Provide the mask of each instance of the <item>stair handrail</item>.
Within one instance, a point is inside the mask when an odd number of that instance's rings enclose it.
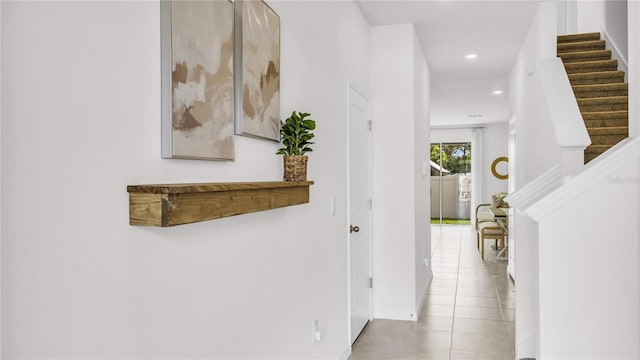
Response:
[[[556,143],[561,150],[563,174],[566,176],[578,173],[584,164],[584,149],[592,143],[586,127],[562,60],[556,57],[538,61],[537,65],[545,98],[554,130]]]
[[[538,201],[549,193],[557,188],[561,185],[563,176],[560,165],[556,165],[535,179],[526,184],[525,186],[508,195],[504,200],[509,203],[510,207],[515,209],[522,214],[526,214],[527,208]]]
[[[611,51],[612,59],[618,59],[618,69],[625,72],[625,82],[627,81],[628,67],[628,63],[626,58],[613,39],[604,27],[601,27],[601,34],[605,41],[605,48]]]

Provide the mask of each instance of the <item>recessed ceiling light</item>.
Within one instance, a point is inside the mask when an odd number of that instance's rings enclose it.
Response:
[[[467,59],[474,59],[478,57],[478,55],[473,53],[469,53],[471,54],[466,54],[465,57]]]
[[[492,94],[499,95],[503,93],[503,91],[501,90],[496,90],[492,91],[494,93]]]
[[[483,116],[482,114],[469,114],[468,117],[471,118],[479,118]]]

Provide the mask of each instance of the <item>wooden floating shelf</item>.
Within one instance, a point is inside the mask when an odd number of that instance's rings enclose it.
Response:
[[[158,226],[165,227],[173,226],[243,214],[302,204],[309,202],[309,186],[314,184],[314,181],[294,182],[279,181],[274,182],[215,183],[183,184],[131,185],[126,187],[129,194],[129,207],[130,225]]]

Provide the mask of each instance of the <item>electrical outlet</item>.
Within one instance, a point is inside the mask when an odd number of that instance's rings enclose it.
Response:
[[[424,258],[424,265],[425,267],[429,267],[429,258]]]

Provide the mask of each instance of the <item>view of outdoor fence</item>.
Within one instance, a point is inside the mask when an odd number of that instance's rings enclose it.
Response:
[[[441,185],[440,196],[442,196],[442,219],[470,219],[470,206],[471,174],[452,174],[454,175],[431,176],[431,218],[441,218],[440,205],[440,200],[438,192]]]
[[[433,143],[430,148],[431,168],[431,215],[432,223],[452,223],[457,224],[468,223],[471,211],[471,143]]]

